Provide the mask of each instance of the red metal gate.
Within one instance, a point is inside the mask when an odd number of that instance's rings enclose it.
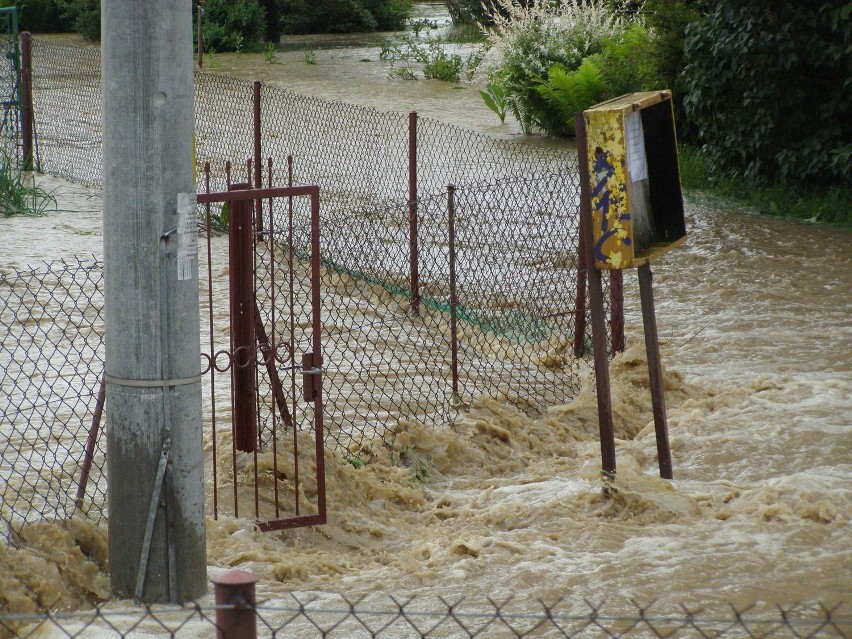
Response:
[[[233,184],[225,192],[209,192],[209,165],[207,169],[207,192],[196,195],[198,204],[203,206],[207,233],[207,291],[201,302],[207,313],[207,352],[201,356],[206,365],[210,434],[213,516],[253,517],[261,531],[322,524],[326,521],[325,476],[323,433],[320,291],[319,190],[317,186],[251,188],[249,184]]]

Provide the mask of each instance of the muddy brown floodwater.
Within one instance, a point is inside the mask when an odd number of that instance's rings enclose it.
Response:
[[[659,479],[635,273],[626,273],[627,351],[611,364],[619,468],[614,495],[601,493],[595,397],[588,387],[577,400],[534,419],[496,400],[481,400],[450,429],[410,423],[397,436],[396,449],[416,454],[422,473],[394,466],[384,453],[360,469],[328,454],[329,525],[277,533],[257,533],[246,520],[224,519],[208,522],[208,562],[211,576],[236,566],[259,574],[259,598],[282,601],[290,591],[344,592],[353,597],[377,591],[406,595],[516,597],[522,601],[559,598],[659,601],[664,609],[676,612],[680,603],[746,605],[752,602],[847,601],[852,597],[852,263],[850,232],[753,215],[724,203],[689,194],[686,205],[688,242],[653,265],[658,324],[661,337],[675,480]],[[301,92],[400,112],[415,108],[424,115],[500,136],[520,137],[514,124],[501,125],[480,101],[475,86],[388,80],[376,46],[324,48],[314,41],[317,65],[307,65],[302,51],[283,51],[274,65],[257,55],[215,56],[215,71],[265,80]],[[3,265],[30,263],[65,255],[101,254],[99,194],[47,177],[62,210],[41,218],[0,219]]]

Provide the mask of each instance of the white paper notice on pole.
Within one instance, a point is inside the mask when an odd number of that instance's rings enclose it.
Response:
[[[647,162],[644,139],[644,133],[640,111],[635,111],[626,115],[625,120],[625,127],[627,151],[627,158],[628,170],[631,182],[638,182],[648,178],[648,173]]]
[[[177,197],[178,226],[177,275],[178,281],[192,280],[194,275],[194,267],[197,261],[198,251],[196,209],[197,199],[195,193],[179,193]]]

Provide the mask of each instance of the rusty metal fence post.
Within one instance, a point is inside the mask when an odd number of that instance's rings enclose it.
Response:
[[[259,578],[251,572],[235,569],[213,578],[216,612],[217,639],[256,639],[257,635],[255,607],[256,603],[256,596],[255,585]]]
[[[448,233],[449,255],[449,285],[450,327],[451,349],[451,370],[452,390],[454,399],[458,399],[459,387],[458,357],[457,308],[456,256],[455,229],[455,193],[457,188],[453,185],[448,185]]]
[[[256,79],[253,83],[253,150],[254,188],[262,188],[262,164],[261,133],[261,82]],[[258,241],[262,241],[262,236],[264,229],[262,200],[255,200],[255,223]]]
[[[106,384],[102,374],[99,385],[99,389],[85,448],[84,458],[82,463],[81,474],[78,482],[78,486],[75,503],[78,508],[82,508],[83,506],[86,488],[94,459],[95,450],[103,415],[103,409],[106,397]]]
[[[652,285],[652,273],[650,263],[646,263],[638,267],[638,276],[645,337],[650,386],[660,473],[661,478],[673,479],[672,463],[668,433],[664,389],[664,383],[660,355]]]
[[[34,167],[34,142],[32,76],[32,41],[30,32],[25,31],[21,33],[21,68],[20,72],[21,86],[21,100],[20,104],[21,112],[22,154],[22,166],[24,171],[31,171]]]
[[[234,200],[230,203],[229,226],[229,280],[230,290],[232,373],[234,404],[233,409],[234,446],[238,451],[252,452],[256,450],[257,442],[256,397],[256,335],[253,248],[254,240],[251,205],[249,201]],[[250,188],[250,183],[232,184],[231,190],[242,190]]]
[[[578,259],[576,283],[574,331],[573,353],[575,358],[580,359],[585,353],[587,278],[585,252],[584,216],[580,215],[579,226]]]
[[[410,111],[409,116],[409,228],[410,252],[410,298],[411,312],[415,315],[419,314],[420,293],[419,286],[418,221],[418,195],[417,172],[417,122],[418,116],[416,111]]]
[[[591,306],[592,332],[594,351],[594,363],[603,474],[609,477],[614,477],[616,470],[615,442],[606,338],[606,327],[601,278],[601,272],[595,265],[593,250],[594,244],[591,217],[591,189],[588,160],[586,123],[582,112],[575,113],[578,165],[580,180],[580,212],[586,270],[588,281],[589,302]]]
[[[623,271],[616,269],[609,271],[610,279],[610,345],[612,357],[624,351],[625,347],[624,328],[624,307],[623,284]]]

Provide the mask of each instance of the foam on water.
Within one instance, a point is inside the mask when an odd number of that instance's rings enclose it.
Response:
[[[276,533],[257,533],[248,521],[226,518],[208,522],[208,554],[211,576],[233,566],[257,572],[259,597],[282,601],[290,591],[343,591],[355,597],[378,590],[407,594],[516,596],[529,599],[562,597],[658,599],[675,606],[681,602],[830,601],[848,599],[852,586],[849,523],[852,512],[850,421],[852,393],[848,347],[852,258],[827,245],[830,230],[767,219],[755,219],[689,204],[690,242],[655,266],[660,331],[664,342],[665,382],[675,481],[659,479],[645,355],[635,314],[638,303],[628,273],[628,350],[611,364],[618,465],[617,480],[605,494],[601,487],[596,401],[589,382],[575,401],[533,419],[507,402],[481,398],[449,428],[436,430],[411,420],[399,427],[393,451],[357,450],[368,463],[358,469],[331,452],[326,454],[329,514],[327,526]],[[72,522],[68,528],[46,523],[26,526],[17,549],[0,549],[0,603],[5,610],[84,607],[107,598],[105,534]],[[62,211],[43,218],[2,220],[4,267],[100,250],[98,200],[85,190],[51,180],[58,190]],[[269,461],[259,456],[261,474]]]

